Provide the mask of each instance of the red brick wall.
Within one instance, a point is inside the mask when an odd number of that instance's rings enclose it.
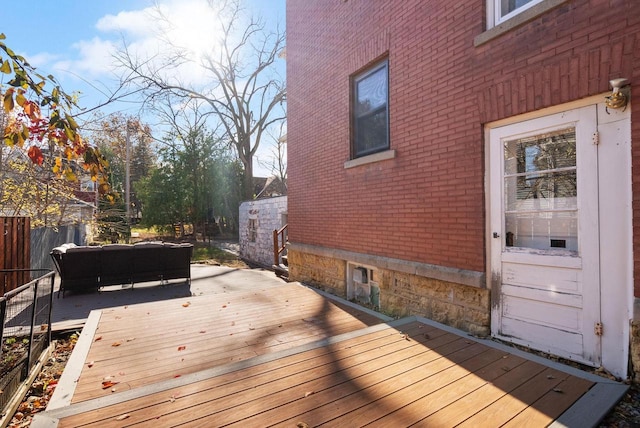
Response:
[[[485,242],[483,123],[605,92],[610,78],[629,77],[634,88],[640,84],[640,8],[635,0],[616,0],[569,1],[528,23],[475,48],[473,38],[484,31],[485,0],[458,0],[445,2],[361,0],[287,0],[287,34],[289,213],[290,241],[484,272]],[[350,154],[349,116],[350,76],[384,55],[389,57],[391,149],[396,150],[397,158],[345,170],[344,165]],[[632,110],[633,140],[640,143],[640,104]],[[633,211],[638,219],[640,205],[636,196]],[[634,150],[634,166],[640,167],[640,155]]]

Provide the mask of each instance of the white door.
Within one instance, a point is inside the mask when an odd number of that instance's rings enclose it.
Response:
[[[495,128],[489,130],[490,216],[492,307],[492,334],[496,337],[573,360],[596,366],[601,364],[600,317],[600,266],[599,253],[597,106],[588,106],[568,111]]]

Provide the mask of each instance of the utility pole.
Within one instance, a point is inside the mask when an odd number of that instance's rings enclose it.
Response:
[[[129,239],[131,227],[130,204],[130,124],[127,119],[126,126],[126,138],[125,145],[126,143],[125,175],[125,194],[126,216],[126,224],[130,232],[126,235],[126,242],[129,243]]]

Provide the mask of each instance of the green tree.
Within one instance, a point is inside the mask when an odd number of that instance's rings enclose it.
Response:
[[[186,208],[188,204],[187,191],[181,184],[185,181],[181,175],[181,171],[171,162],[172,156],[168,155],[168,162],[152,168],[150,174],[136,183],[136,190],[139,195],[144,207],[141,224],[146,227],[153,227],[166,232],[173,232],[175,226],[190,222]]]
[[[229,148],[204,129],[197,129],[183,136],[173,133],[168,135],[164,144],[158,152],[160,160],[158,164],[147,177],[136,184],[136,191],[139,195],[143,205],[142,224],[147,227],[156,227],[166,231],[187,224],[193,224],[196,232],[205,235],[210,232],[204,226],[213,224],[216,219],[229,230],[237,231],[237,212],[241,197],[242,167],[230,152]]]

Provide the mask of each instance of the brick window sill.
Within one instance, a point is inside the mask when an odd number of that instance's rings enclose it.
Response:
[[[396,157],[396,150],[387,150],[385,151],[376,153],[358,158],[347,161],[344,164],[344,168],[347,169],[355,167],[362,165],[367,164],[378,162],[389,159],[392,159]]]
[[[568,1],[566,0],[546,0],[528,9],[508,20],[491,28],[475,37],[474,42],[474,46],[476,47],[488,42],[530,21],[552,9]]]

